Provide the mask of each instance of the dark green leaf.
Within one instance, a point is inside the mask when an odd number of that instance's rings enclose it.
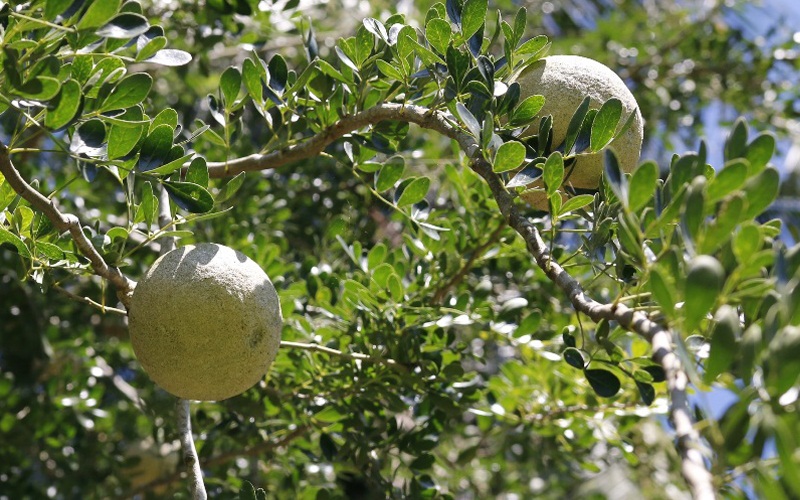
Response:
[[[597,395],[601,397],[613,397],[619,392],[621,385],[619,378],[609,371],[601,369],[588,369],[583,371],[591,386]]]
[[[445,4],[446,6],[446,11],[450,21],[460,27],[462,20],[461,15],[462,7],[462,3],[458,0],[446,0]]]
[[[724,150],[725,154],[725,160],[728,161],[737,158],[743,157],[746,150],[748,133],[748,128],[746,122],[743,118],[738,118],[735,123],[731,134],[727,137]]]
[[[70,151],[78,155],[94,158],[99,158],[105,155],[106,151],[103,143],[106,138],[106,131],[105,126],[100,120],[94,119],[83,123],[74,133],[70,145]]]
[[[243,64],[242,73],[244,83],[249,95],[253,98],[255,102],[260,104],[264,101],[263,90],[263,79],[265,76],[264,68],[259,64],[257,64],[249,58],[244,60]]]
[[[137,215],[136,220],[143,220],[147,226],[148,230],[156,220],[156,216],[158,211],[159,200],[155,195],[150,181],[146,181],[142,187],[141,202],[139,207],[139,211],[141,214],[141,219]]]
[[[97,35],[102,37],[116,39],[131,39],[146,32],[150,27],[146,18],[140,14],[126,13],[122,13],[115,17],[109,22],[96,31]]]
[[[423,453],[416,458],[409,466],[411,469],[418,470],[423,470],[431,468],[435,462],[435,458],[434,455],[427,453]]]
[[[526,150],[524,145],[522,143],[515,141],[510,141],[501,145],[498,149],[494,159],[493,170],[499,173],[504,172],[518,168],[525,159]]]
[[[543,170],[536,165],[531,163],[514,176],[507,185],[508,188],[512,188],[526,186],[534,182],[543,175]],[[542,165],[540,162],[538,165]]]
[[[180,207],[192,213],[202,213],[210,211],[213,207],[214,201],[212,197],[207,190],[200,186],[192,183],[173,181],[162,181],[167,190],[172,200]]]
[[[565,138],[565,144],[564,148],[565,154],[571,154],[573,148],[581,128],[590,106],[590,99],[587,95],[573,114],[570,120]]]
[[[47,101],[58,95],[60,88],[60,82],[55,78],[44,76],[37,76],[24,84],[14,89],[16,94],[29,99],[39,101]]]
[[[156,127],[144,140],[141,147],[139,161],[137,165],[138,170],[144,172],[152,170],[163,164],[167,159],[172,148],[173,140],[173,133],[172,128],[168,125],[164,124]]]
[[[675,298],[674,288],[672,284],[658,268],[654,268],[650,270],[649,288],[655,299],[661,307],[669,316],[673,314],[676,302]]]
[[[82,96],[81,88],[79,83],[73,79],[69,79],[62,85],[57,97],[49,105],[45,119],[45,125],[53,130],[57,130],[69,124],[78,112],[81,106]]]
[[[122,158],[132,151],[142,136],[145,130],[145,125],[136,125],[132,127],[127,127],[119,125],[111,125],[108,137],[108,159],[115,159]]]
[[[704,190],[706,181],[705,177],[699,176],[694,179],[689,188],[685,201],[683,215],[683,222],[684,226],[688,232],[688,236],[693,241],[697,241],[698,234],[705,218],[704,215]]]
[[[563,353],[564,360],[571,366],[583,370],[585,367],[585,361],[580,351],[573,347],[567,347]]]
[[[596,114],[591,128],[590,147],[591,151],[599,151],[608,145],[613,138],[621,117],[622,109],[622,104],[620,100],[616,98],[611,98],[603,104]]]
[[[636,385],[643,403],[647,406],[651,405],[655,398],[655,390],[651,384],[641,382],[637,380],[635,382]]]
[[[151,89],[153,81],[152,77],[146,73],[135,73],[124,78],[117,84],[103,103],[100,111],[129,108],[142,102],[147,96]]]
[[[239,491],[239,500],[257,500],[256,495],[255,487],[249,481],[245,480],[241,487]]]
[[[714,381],[718,375],[729,369],[738,354],[737,338],[742,334],[738,314],[735,308],[724,304],[716,313],[714,319],[714,324],[711,335],[709,356],[705,364],[704,381],[709,384]]]
[[[398,207],[402,207],[416,203],[424,199],[430,186],[430,179],[426,177],[417,177],[412,180],[405,188],[397,200],[396,204]]]
[[[624,175],[619,165],[615,152],[611,149],[604,150],[604,167],[605,177],[614,193],[617,197],[624,205],[628,206],[628,186],[627,179]]]
[[[329,434],[323,432],[320,435],[319,441],[320,443],[320,448],[324,457],[329,461],[333,460],[336,456],[337,452],[337,447],[334,441]]]

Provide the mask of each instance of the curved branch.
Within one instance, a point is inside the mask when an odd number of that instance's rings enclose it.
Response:
[[[182,450],[183,464],[189,470],[190,490],[193,499],[198,500],[205,500],[208,498],[202,477],[202,472],[192,434],[190,402],[180,398],[176,403],[176,411],[178,419],[178,428]]]
[[[694,427],[686,393],[688,378],[672,347],[672,331],[649,319],[644,313],[618,303],[602,304],[586,296],[580,284],[552,258],[538,230],[517,208],[512,194],[507,191],[500,177],[493,172],[491,164],[483,158],[477,140],[457,126],[450,115],[418,106],[384,103],[350,116],[345,116],[333,126],[301,143],[267,154],[258,154],[222,163],[209,163],[209,172],[214,177],[225,177],[242,172],[276,168],[286,164],[318,155],[329,145],[349,133],[384,120],[405,121],[437,132],[456,141],[470,160],[471,168],[486,181],[506,221],[524,240],[529,252],[548,278],[566,293],[575,309],[596,321],[603,319],[616,321],[623,327],[641,336],[653,345],[653,359],[665,370],[670,398],[670,415],[675,429],[682,465],[682,474],[696,499],[715,499],[711,476],[704,463],[704,445]]]
[[[135,282],[129,279],[117,268],[108,265],[83,231],[81,222],[76,215],[61,212],[52,201],[33,188],[28,182],[24,180],[11,161],[8,148],[5,144],[0,143],[0,171],[17,194],[27,201],[36,209],[43,213],[59,231],[68,231],[81,253],[88,259],[94,273],[112,283],[117,289],[118,298],[127,309]]]

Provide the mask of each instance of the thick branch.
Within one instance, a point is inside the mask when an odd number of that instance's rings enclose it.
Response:
[[[677,445],[682,458],[682,473],[696,499],[715,499],[711,476],[704,464],[703,455],[704,446],[694,425],[686,394],[688,380],[680,361],[672,350],[672,332],[649,319],[644,313],[636,311],[622,304],[602,304],[586,296],[580,284],[553,260],[538,230],[517,208],[512,195],[508,192],[499,176],[494,173],[490,163],[481,156],[479,146],[474,138],[456,126],[453,119],[444,113],[417,106],[386,103],[343,118],[335,125],[299,144],[272,153],[253,155],[223,163],[210,164],[209,169],[213,177],[224,177],[242,172],[276,168],[292,162],[316,156],[333,142],[351,132],[385,120],[406,121],[437,132],[456,141],[470,159],[472,169],[486,180],[506,221],[524,240],[528,250],[547,277],[566,293],[575,309],[596,321],[603,319],[616,321],[622,326],[648,340],[653,346],[654,358],[665,370],[671,402],[670,412],[677,436]]]
[[[75,215],[61,212],[49,199],[40,193],[24,180],[11,161],[6,144],[0,144],[0,171],[16,193],[45,215],[58,231],[68,231],[80,251],[89,261],[94,273],[112,283],[117,289],[118,298],[127,308],[135,283],[122,274],[118,268],[109,266],[84,233],[79,219]]]

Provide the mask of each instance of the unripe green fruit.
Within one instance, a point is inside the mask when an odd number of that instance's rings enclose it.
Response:
[[[174,395],[187,400],[222,400],[238,395],[261,380],[276,356],[280,343],[282,320],[278,296],[272,283],[260,267],[245,255],[226,246],[205,243],[194,246],[185,246],[169,252],[158,259],[135,288],[129,311],[129,330],[134,351],[142,366],[155,383]]]
[[[539,113],[540,117],[553,115],[552,141],[553,147],[557,147],[565,140],[570,120],[586,96],[590,96],[590,109],[599,109],[605,101],[615,97],[622,102],[622,114],[617,130],[621,129],[633,112],[634,116],[632,125],[623,135],[615,139],[609,146],[616,154],[621,169],[625,172],[631,172],[638,164],[643,140],[643,120],[636,100],[619,76],[602,63],[584,57],[571,55],[548,56],[526,68],[515,80],[520,86],[520,100],[536,94],[545,96],[545,104]],[[567,182],[577,189],[598,189],[603,168],[603,151],[596,153],[579,155]],[[535,208],[547,210],[547,196],[539,192],[530,192],[521,196]],[[538,131],[539,121],[535,121],[528,129],[529,135]],[[528,187],[541,187],[540,182]]]

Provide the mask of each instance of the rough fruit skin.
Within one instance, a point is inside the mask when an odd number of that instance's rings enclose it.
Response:
[[[158,259],[135,288],[129,311],[129,330],[134,351],[142,366],[155,383],[174,395],[187,400],[222,400],[238,395],[261,380],[276,356],[280,343],[282,320],[278,296],[272,283],[262,269],[245,255],[226,246],[204,243],[196,246],[185,246],[169,252]]]
[[[590,109],[599,109],[604,102],[613,97],[619,99],[623,106],[622,116],[619,122],[618,130],[625,124],[631,113],[635,114],[634,121],[625,134],[613,141],[610,145],[617,155],[621,170],[631,172],[638,164],[643,138],[643,119],[635,98],[618,75],[601,63],[585,57],[570,55],[547,56],[527,68],[516,78],[521,90],[520,100],[536,94],[545,96],[545,104],[539,113],[540,117],[553,115],[553,148],[557,147],[564,141],[571,118],[586,96],[590,96]],[[603,151],[593,154],[579,155],[568,181],[577,189],[597,189],[603,169]],[[547,200],[543,194],[534,192],[523,195],[524,199],[536,208],[547,210]],[[535,121],[528,129],[529,135],[538,131],[539,122]]]

